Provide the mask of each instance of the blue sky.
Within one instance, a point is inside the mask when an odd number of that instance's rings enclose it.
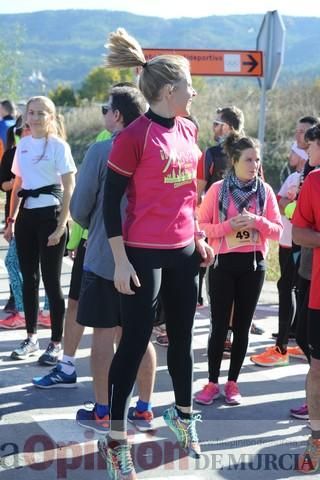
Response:
[[[309,1],[305,3],[299,0],[199,0],[186,2],[185,0],[45,0],[16,0],[6,1],[2,0],[0,4],[0,14],[7,13],[14,13],[31,12],[43,10],[82,9],[103,9],[121,11],[126,11],[142,15],[146,15],[157,16],[165,18],[174,18],[183,16],[188,17],[201,17],[213,15],[243,14],[256,13],[265,13],[270,10],[278,10],[280,14],[284,15],[303,16],[315,16],[320,17],[320,6],[317,0]]]

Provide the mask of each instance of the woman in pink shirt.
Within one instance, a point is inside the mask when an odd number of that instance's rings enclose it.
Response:
[[[192,413],[192,393],[193,373],[192,350],[192,330],[197,298],[197,279],[201,256],[204,265],[210,264],[213,259],[211,248],[207,245],[193,217],[197,198],[196,185],[197,162],[201,153],[196,143],[197,129],[192,122],[182,117],[189,115],[193,97],[197,94],[193,88],[188,61],[183,57],[174,55],[158,56],[147,61],[139,44],[121,28],[110,35],[109,52],[107,58],[107,67],[141,67],[139,86],[150,106],[148,111],[119,133],[113,144],[108,163],[104,201],[104,216],[107,233],[115,262],[114,284],[120,293],[122,317],[122,337],[109,371],[110,412],[111,423],[108,437],[98,443],[99,450],[106,462],[109,476],[133,480],[137,479],[130,453],[130,446],[127,440],[126,422],[129,400],[139,366],[148,344],[152,331],[158,294],[161,286],[161,299],[165,314],[169,342],[168,351],[168,370],[172,380],[175,399],[175,405],[166,409],[163,415],[165,421],[177,437],[179,442],[190,454],[199,457],[200,447],[196,430],[196,422],[199,418]],[[128,200],[125,218],[122,226],[120,212],[120,200],[125,192]]]
[[[225,338],[232,309],[234,304],[233,325],[233,340],[228,378],[224,391],[226,402],[231,405],[239,404],[241,400],[237,380],[247,351],[249,330],[265,277],[265,261],[268,239],[279,240],[282,229],[281,218],[276,198],[270,186],[259,177],[260,160],[258,143],[254,139],[230,134],[225,141],[224,147],[232,163],[232,168],[225,179],[212,185],[201,204],[198,217],[200,226],[206,233],[209,244],[213,247],[215,254],[215,261],[209,271],[209,292],[211,304],[211,318],[212,326],[208,347],[209,383],[194,397],[197,403],[208,405],[221,395],[218,382]]]

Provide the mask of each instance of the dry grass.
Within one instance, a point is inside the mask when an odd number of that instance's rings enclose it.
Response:
[[[267,258],[267,266],[266,279],[272,281],[277,281],[279,278],[280,274],[278,256],[278,249],[279,247],[278,242],[272,241],[269,244],[269,250]]]

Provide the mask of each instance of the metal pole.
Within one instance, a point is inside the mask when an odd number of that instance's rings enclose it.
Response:
[[[264,68],[265,76],[261,79],[260,83],[261,89],[260,101],[259,124],[259,132],[258,137],[260,142],[261,148],[260,154],[261,156],[261,163],[263,160],[264,147],[265,137],[266,109],[266,95],[267,89],[266,76],[271,64],[272,46],[272,28],[273,30],[272,19],[273,13],[268,11],[265,17],[266,27],[266,38],[264,52]]]
[[[261,82],[260,106],[259,119],[259,126],[258,137],[260,144],[260,153],[261,163],[263,160],[264,142],[265,138],[265,134],[266,112],[266,92],[265,79],[263,78]]]

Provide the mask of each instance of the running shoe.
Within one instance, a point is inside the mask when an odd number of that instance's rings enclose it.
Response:
[[[142,411],[144,412],[140,412],[134,407],[130,407],[128,413],[128,420],[140,431],[147,431],[154,430],[153,419],[154,419],[153,412],[148,410]]]
[[[51,319],[50,315],[43,315],[43,314],[41,311],[38,316],[38,324],[43,327],[46,328],[51,328]]]
[[[209,383],[205,385],[201,391],[196,394],[195,398],[195,402],[199,404],[208,405],[212,404],[214,400],[218,398],[220,396],[220,392],[219,385],[212,382],[209,382]]]
[[[304,454],[300,455],[298,461],[298,469],[300,473],[304,473],[308,474],[313,473],[320,472],[320,439],[314,439],[310,436],[308,440],[307,446]]]
[[[51,365],[53,366],[57,364],[60,355],[62,351],[61,344],[56,345],[52,342],[50,342],[45,352],[39,357],[38,362],[42,365]]]
[[[85,408],[80,409],[77,411],[76,418],[77,423],[84,428],[92,430],[98,433],[106,434],[109,430],[110,424],[110,418],[108,414],[102,417],[98,417],[96,410],[96,405],[91,402],[85,403]],[[94,407],[90,409],[89,406]]]
[[[0,320],[0,328],[3,329],[14,329],[25,328],[25,318],[23,317],[18,313],[14,314],[12,314],[2,320]]]
[[[230,405],[238,405],[240,404],[242,399],[237,383],[233,381],[228,381],[225,385],[224,389],[225,401]]]
[[[254,363],[259,366],[265,367],[278,366],[287,366],[289,363],[289,357],[288,353],[282,354],[278,346],[274,346],[268,348],[260,354],[254,355],[249,358]]]
[[[33,343],[29,337],[19,344],[21,345],[11,353],[11,359],[18,360],[22,360],[27,358],[38,353],[40,349],[38,341],[34,343],[34,341]]]
[[[75,371],[71,374],[67,374],[62,371],[62,366],[60,362],[51,370],[51,372],[46,375],[42,377],[33,377],[32,382],[36,387],[45,389],[56,388],[73,388],[77,387],[77,376]]]
[[[201,454],[201,449],[198,438],[196,430],[196,422],[201,420],[201,414],[195,415],[194,413],[190,419],[181,419],[175,407],[170,407],[163,413],[163,417],[165,421],[168,426],[175,434],[182,448],[186,450],[196,458],[200,458]]]
[[[98,450],[106,465],[108,480],[135,480],[138,478],[135,471],[131,455],[130,448],[132,447],[127,443],[111,442],[118,445],[113,447],[109,444],[106,439],[98,439]]]
[[[256,326],[257,325],[253,322],[252,322],[250,330],[250,333],[254,335],[262,335],[266,332],[261,328]]]
[[[296,346],[292,347],[287,347],[287,354],[291,357],[300,359],[307,360],[307,359],[304,353],[300,347],[299,346]]]
[[[307,404],[304,404],[299,407],[290,409],[290,415],[295,418],[305,420],[309,420],[309,417],[308,408]]]

